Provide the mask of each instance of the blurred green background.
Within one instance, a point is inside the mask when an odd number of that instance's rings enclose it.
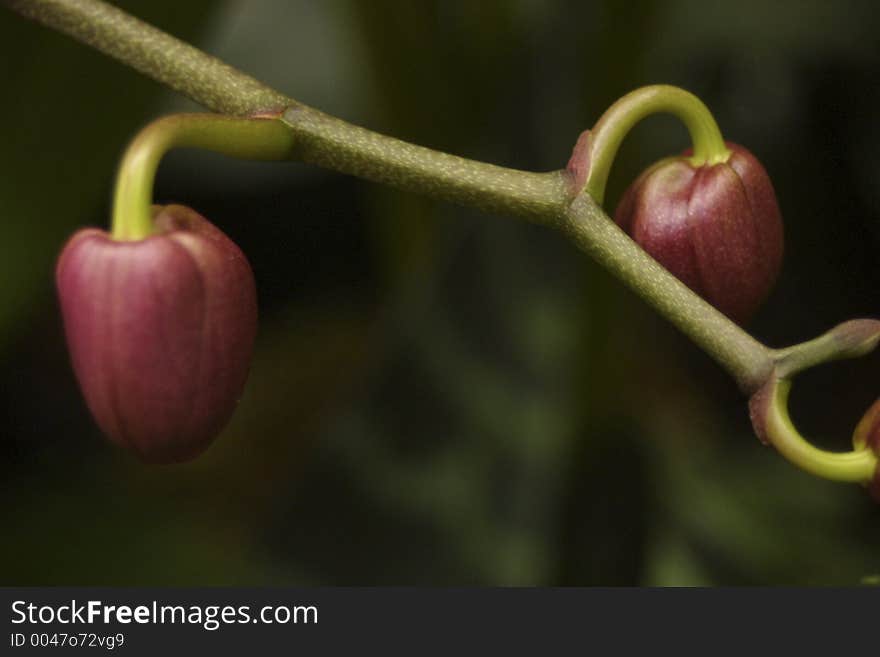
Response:
[[[65,239],[81,225],[107,225],[115,162],[138,128],[158,115],[195,106],[90,49],[0,11],[0,218],[0,584],[29,584],[856,585],[880,573],[880,510],[859,487],[828,483],[802,473],[754,439],[743,400],[730,380],[701,352],[556,232],[406,194],[300,164],[240,163],[207,153],[175,152],[161,165],[156,201],[190,204],[225,230],[248,254],[257,278],[262,314],[256,355],[245,396],[230,426],[205,456],[186,466],[148,467],[105,443],[87,414],[69,366],[53,286],[53,262]],[[615,99],[641,84],[680,84],[705,99],[727,138],[750,147],[771,172],[786,223],[787,253],[780,283],[751,328],[757,337],[776,347],[807,339],[850,317],[880,315],[880,122],[880,17],[875,3],[525,0],[404,2],[251,0],[238,2],[143,0],[118,4],[304,102],[356,123],[432,147],[521,169],[548,170],[564,166],[576,137]],[[793,417],[808,436],[829,449],[847,449],[853,426],[878,393],[879,356],[821,368],[800,378],[792,395]],[[686,132],[670,117],[646,120],[627,140],[611,175],[608,206],[645,165],[688,146]]]

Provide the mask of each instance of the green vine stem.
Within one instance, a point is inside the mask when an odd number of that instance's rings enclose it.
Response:
[[[568,179],[564,171],[537,173],[516,170],[467,159],[409,143],[353,125],[320,112],[297,104],[284,112],[283,119],[296,136],[295,157],[303,161],[414,192],[495,212],[516,215],[542,224],[558,224],[570,201]]]
[[[235,118],[216,114],[175,114],[152,122],[135,137],[124,155],[119,168],[114,197],[112,235],[115,240],[137,240],[149,236],[153,231],[151,209],[153,184],[159,161],[169,149],[181,147],[201,148],[244,159],[279,160],[289,157],[293,147],[293,133],[276,117]]]
[[[241,115],[263,112],[280,115],[293,134],[294,144],[289,157],[416,192],[527,218],[540,223],[558,226],[571,235],[579,246],[589,252],[692,338],[730,372],[745,391],[751,392],[763,383],[772,366],[770,352],[660,266],[612,223],[589,195],[571,195],[571,176],[565,171],[538,173],[519,171],[457,157],[388,137],[350,124],[306,106],[271,89],[231,67],[105,3],[93,0],[2,0],[21,13],[68,34],[120,60],[217,111]]]
[[[603,264],[693,340],[728,371],[745,393],[754,394],[781,380],[780,370],[814,365],[818,351],[797,351],[800,346],[774,351],[760,343],[693,292],[650,257],[607,217],[591,194],[584,194],[571,170],[536,173],[513,170],[434,151],[357,127],[307,107],[212,57],[99,0],[0,0],[20,13],[82,41],[186,95],[216,112],[242,117],[268,114],[279,118],[265,122],[221,123],[233,120],[217,116],[213,127],[219,129],[266,130],[270,139],[266,156],[294,158],[412,191],[517,216],[562,229],[578,246]],[[591,191],[600,199],[611,160],[629,126],[651,112],[666,111],[679,115],[691,131],[697,160],[707,163],[727,155],[715,122],[700,101],[680,89],[656,88],[629,96],[601,120],[592,134],[591,152],[596,155]],[[787,434],[775,442],[782,453],[810,471],[838,478],[861,479],[870,469],[870,459],[860,452],[852,456],[831,455],[831,461],[847,464],[822,467],[829,454],[790,446],[803,440],[783,413],[786,390],[780,383],[766,399],[775,400],[765,408],[775,409],[775,425]],[[131,171],[141,170],[141,181],[126,182],[126,173],[120,176],[120,211],[129,204],[146,208],[154,167],[162,151],[174,145],[205,145],[217,151],[216,137],[193,127],[170,123],[170,137],[159,132],[143,134],[145,159]],[[817,340],[824,360],[853,346],[821,338]],[[118,235],[129,239],[148,229],[141,216],[129,228],[120,226]]]

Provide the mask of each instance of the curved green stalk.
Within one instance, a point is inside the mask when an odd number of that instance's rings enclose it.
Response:
[[[871,449],[864,447],[849,452],[837,453],[818,449],[803,438],[790,419],[787,406],[792,381],[774,377],[761,392],[757,407],[752,409],[755,415],[753,419],[763,435],[784,457],[805,471],[830,480],[846,482],[867,483],[873,478],[878,466],[878,458]]]
[[[125,152],[118,171],[114,197],[112,228],[112,238],[119,240],[137,240],[149,236],[153,230],[151,214],[152,193],[155,174],[160,160],[168,150],[178,147],[204,148],[237,158],[275,160],[287,158],[292,151],[294,140],[292,132],[276,116],[244,119],[212,114],[178,114],[162,118],[151,123],[138,134]]]
[[[615,102],[602,116],[591,131],[584,132],[575,149],[571,164],[579,169],[581,183],[598,204],[602,205],[609,172],[623,139],[637,123],[650,115],[658,113],[670,113],[682,120],[689,132],[693,143],[693,154],[689,159],[694,166],[724,162],[730,155],[716,122],[704,103],[694,95],[677,87],[666,85],[652,85],[635,90]]]

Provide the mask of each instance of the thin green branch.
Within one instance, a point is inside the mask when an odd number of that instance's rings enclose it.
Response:
[[[880,321],[871,319],[856,319],[842,323],[815,339],[782,349],[774,350],[772,355],[778,377],[789,378],[799,372],[823,363],[835,360],[861,357],[873,351],[880,341]]]
[[[772,366],[769,351],[670,274],[618,229],[588,195],[572,195],[571,176],[566,172],[533,173],[508,169],[420,147],[346,123],[301,104],[212,57],[115,8],[97,0],[1,0],[20,13],[82,41],[215,110],[238,115],[283,111],[282,119],[294,133],[294,158],[423,194],[562,227],[584,249],[621,278],[726,368],[745,391],[752,392],[766,377]]]
[[[781,452],[807,470],[830,478],[863,481],[876,465],[876,457],[863,449],[845,456],[817,451],[797,434],[784,408],[789,385],[778,378],[832,358],[859,356],[873,348],[880,339],[880,323],[872,320],[852,321],[809,343],[775,351],[762,345],[673,276],[630,239],[581,188],[578,171],[524,172],[470,160],[407,143],[352,125],[305,106],[212,57],[99,0],[0,0],[16,11],[90,45],[221,114],[269,118],[265,123],[224,119],[172,117],[153,124],[133,146],[132,176],[121,175],[121,212],[136,206],[148,212],[153,171],[164,149],[179,145],[204,146],[234,155],[246,153],[260,157],[290,157],[415,192],[559,227],[582,249],[610,270],[721,364],[745,392],[753,393],[752,412],[758,434],[770,438]],[[700,104],[689,127],[697,143],[698,156],[711,157],[724,149],[710,114]],[[651,109],[677,112],[694,98],[668,94],[645,105]],[[607,153],[613,153],[623,132],[617,129],[602,130],[601,124],[591,137],[608,140]],[[261,135],[256,152],[227,140],[236,134],[247,136],[255,129]],[[136,217],[132,226],[119,228],[124,238],[150,232],[147,221]],[[626,112],[622,126],[643,116],[641,109]],[[222,121],[232,121],[234,130],[226,135]]]
[[[286,111],[283,119],[295,132],[297,146],[293,155],[303,161],[411,191],[495,212],[518,215],[542,223],[556,223],[564,212],[569,200],[567,175],[562,170],[545,173],[536,173],[516,170],[476,161],[422,147],[355,126],[310,108],[300,106]]]

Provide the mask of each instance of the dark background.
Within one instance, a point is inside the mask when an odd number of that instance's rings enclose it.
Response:
[[[107,225],[114,167],[128,140],[152,117],[194,107],[128,68],[3,9],[0,13],[0,359],[0,584],[190,584],[813,585],[870,583],[880,574],[880,510],[858,486],[829,483],[802,473],[755,439],[736,387],[713,362],[556,232],[418,197],[300,164],[240,163],[207,153],[175,152],[160,167],[155,200],[190,204],[226,231],[248,254],[257,278],[262,314],[257,350],[245,396],[230,425],[203,458],[179,467],[149,467],[104,442],[86,411],[69,366],[53,286],[53,261],[67,236],[82,225]],[[744,144],[762,160],[774,181],[786,225],[786,257],[779,285],[749,328],[773,347],[803,341],[853,316],[878,316],[880,224],[880,131],[876,117],[880,91],[880,18],[873,2],[538,2],[194,1],[142,0],[118,4],[300,100],[353,122],[431,147],[520,169],[549,170],[564,166],[577,135],[622,94],[650,82],[678,84],[697,94],[712,108],[726,138]],[[844,450],[858,418],[876,397],[879,356],[813,370],[797,380],[791,406],[797,424],[817,445]],[[626,141],[611,176],[608,208],[644,166],[688,146],[686,131],[668,116],[644,121]]]

